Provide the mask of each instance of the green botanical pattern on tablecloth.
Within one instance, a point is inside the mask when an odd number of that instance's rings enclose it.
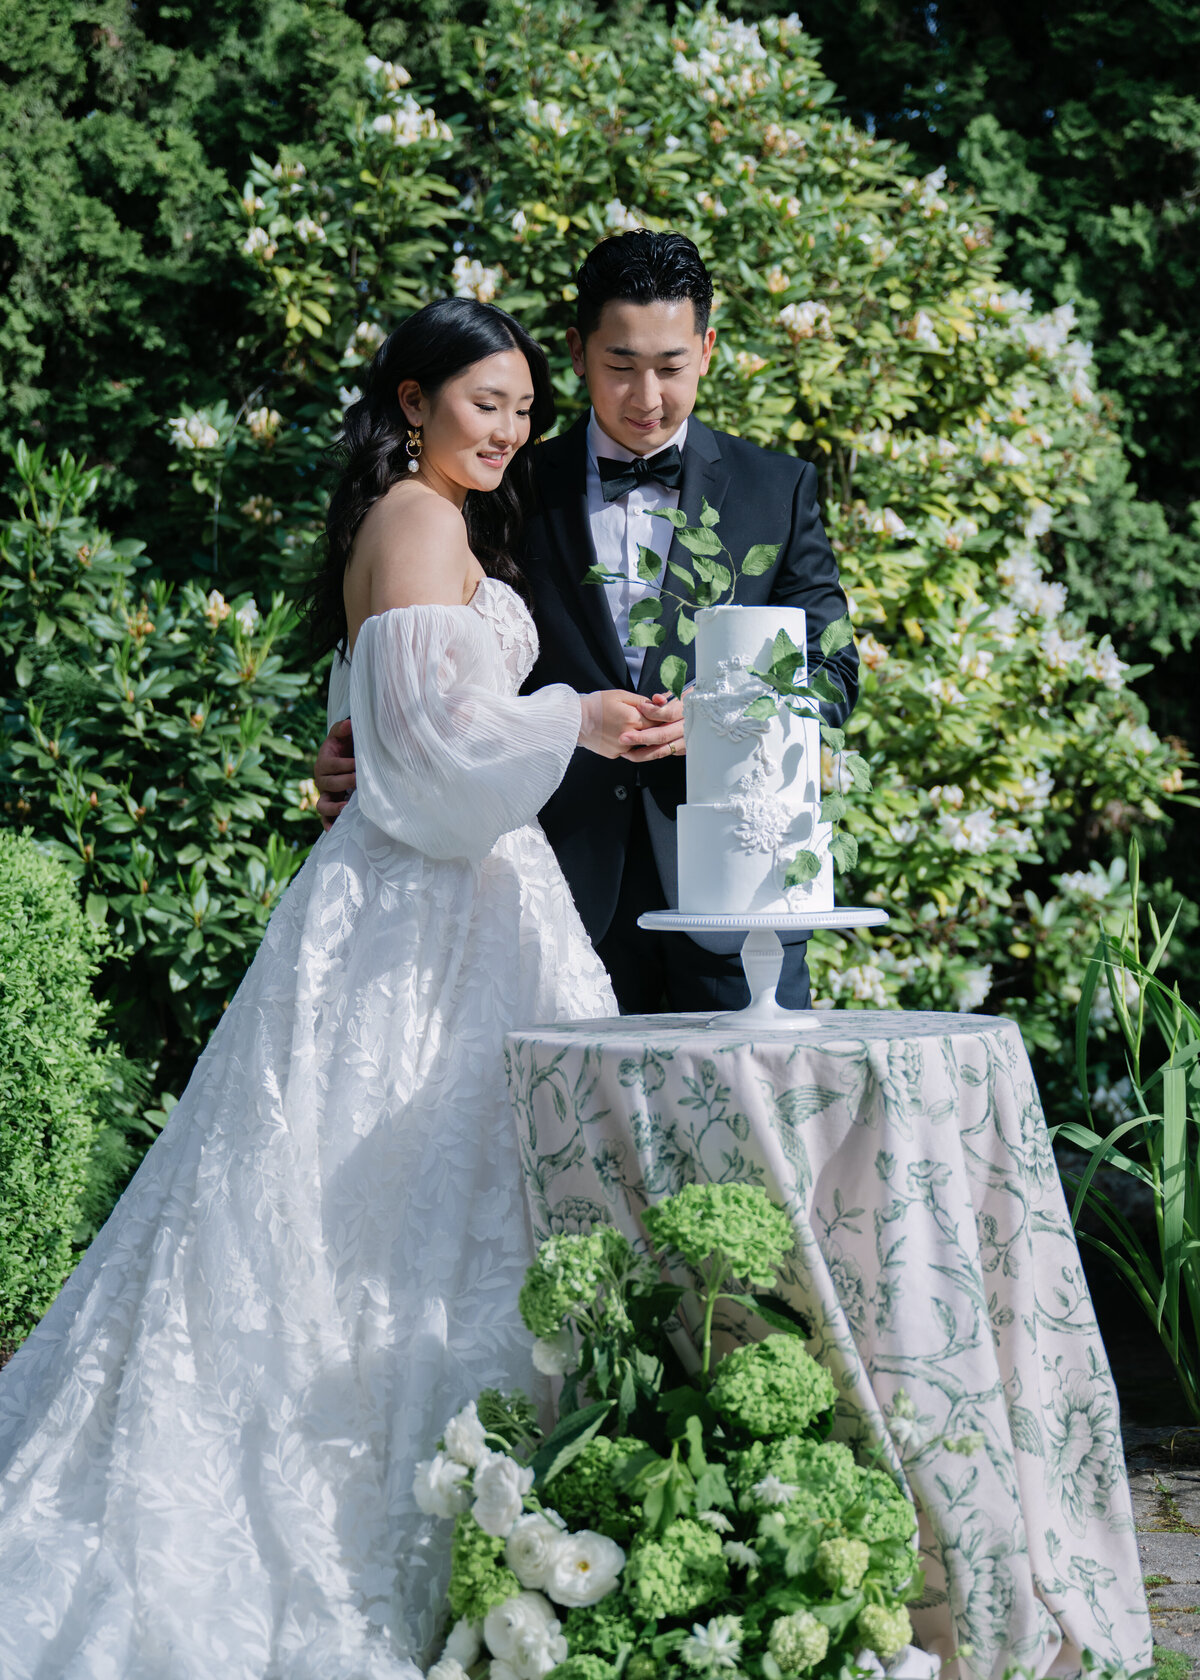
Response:
[[[1116,1403],[1027,1059],[1013,1024],[982,1017],[829,1012],[814,1030],[748,1039],[687,1017],[637,1018],[533,1030],[509,1039],[509,1079],[536,1236],[611,1222],[636,1239],[645,1206],[693,1180],[761,1184],[792,1215],[797,1247],[782,1271],[782,1293],[813,1322],[812,1351],[828,1365],[838,1385],[838,1434],[872,1436],[908,1484],[920,1508],[928,1587],[913,1619],[924,1644],[946,1656],[969,1645],[962,1669],[982,1677],[1019,1662],[1042,1671],[1089,1648],[1103,1661],[1138,1667],[1149,1658],[1149,1634],[1120,1445]]]

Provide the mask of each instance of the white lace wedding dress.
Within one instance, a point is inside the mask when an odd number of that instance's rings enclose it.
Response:
[[[413,1462],[430,1454],[447,1416],[485,1385],[530,1387],[529,1338],[520,1328],[515,1301],[530,1251],[514,1128],[506,1104],[501,1038],[513,1024],[615,1014],[615,1001],[534,815],[561,778],[578,737],[579,701],[566,687],[517,696],[537,650],[531,619],[511,589],[487,579],[467,607],[395,609],[365,623],[354,651],[350,690],[359,790],[292,884],[169,1124],[55,1305],[0,1377],[0,1676],[23,1680],[414,1680],[434,1633],[447,1571],[448,1525],[421,1517],[411,1498]]]

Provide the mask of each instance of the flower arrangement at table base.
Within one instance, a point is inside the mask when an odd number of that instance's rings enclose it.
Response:
[[[837,1680],[885,1671],[905,1680],[930,1680],[939,1663],[912,1647],[907,1604],[922,1592],[914,1506],[892,1476],[830,1439],[835,1393],[831,1375],[804,1350],[802,1318],[766,1292],[794,1243],[790,1220],[758,1188],[693,1184],[647,1211],[645,1222],[659,1259],[642,1256],[612,1227],[547,1240],[527,1273],[520,1302],[539,1370],[563,1378],[558,1421],[544,1436],[528,1397],[487,1391],[449,1421],[436,1455],[418,1467],[414,1491],[423,1510],[455,1521],[448,1606],[455,1623],[428,1680],[690,1680],[694,1677]],[[714,1317],[722,1302],[757,1317],[768,1333],[713,1360]],[[684,1371],[668,1334],[682,1312],[695,1313],[700,1369]],[[667,1261],[691,1271],[691,1288],[667,1280]]]

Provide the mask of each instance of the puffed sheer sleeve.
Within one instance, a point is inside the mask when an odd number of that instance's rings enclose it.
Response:
[[[397,839],[431,857],[481,860],[504,833],[532,822],[562,778],[577,743],[581,717],[580,697],[566,685],[552,685],[526,697],[508,693],[500,650],[492,632],[470,608],[422,605],[390,610],[367,620],[358,634],[351,664],[350,701],[359,804],[368,819]]]

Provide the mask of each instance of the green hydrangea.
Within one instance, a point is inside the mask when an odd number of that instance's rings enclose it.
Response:
[[[451,1550],[451,1573],[448,1594],[450,1608],[454,1618],[481,1622],[489,1609],[521,1591],[520,1581],[502,1562],[505,1542],[486,1533],[468,1512],[456,1517]]]
[[[760,1504],[751,1490],[771,1474],[796,1490],[789,1502],[779,1509],[789,1521],[823,1521],[841,1524],[845,1512],[854,1504],[859,1492],[858,1468],[849,1447],[837,1442],[816,1443],[791,1437],[775,1441],[757,1441],[734,1458],[733,1476],[741,1511],[759,1510]]]
[[[624,1680],[675,1680],[681,1673],[679,1666],[655,1655],[651,1650],[643,1650],[634,1653],[630,1658],[624,1671]]]
[[[912,1503],[902,1488],[884,1470],[859,1468],[858,1473],[859,1486],[853,1521],[854,1530],[869,1542],[891,1539],[910,1541],[915,1531],[916,1513]]]
[[[611,1680],[615,1673],[612,1665],[600,1657],[584,1654],[571,1657],[551,1670],[549,1680]]]
[[[641,1506],[619,1491],[615,1482],[617,1472],[626,1460],[645,1446],[642,1441],[629,1437],[614,1439],[600,1436],[590,1441],[577,1458],[547,1484],[544,1497],[564,1519],[571,1530],[587,1528],[608,1536],[625,1548],[641,1524]]]
[[[686,1517],[673,1522],[661,1539],[636,1543],[625,1570],[625,1593],[636,1614],[657,1618],[685,1615],[725,1593],[728,1583],[728,1568],[719,1536],[710,1528]]]
[[[799,1435],[813,1419],[833,1406],[836,1394],[830,1373],[813,1358],[794,1336],[772,1335],[762,1341],[735,1348],[720,1363],[709,1399],[726,1418],[756,1436]]]
[[[862,1540],[843,1538],[832,1538],[821,1543],[817,1550],[816,1563],[817,1572],[828,1587],[835,1592],[852,1592],[859,1587],[871,1561],[870,1549]]]
[[[565,1614],[563,1629],[570,1650],[591,1653],[610,1659],[615,1658],[622,1647],[636,1644],[640,1630],[619,1593],[612,1593],[595,1605],[569,1609]]]
[[[829,1642],[829,1629],[807,1610],[801,1610],[776,1620],[772,1625],[767,1640],[767,1649],[784,1675],[800,1674],[816,1666],[825,1657]]]
[[[879,1605],[867,1605],[859,1614],[856,1625],[863,1646],[875,1653],[883,1664],[889,1663],[912,1639],[912,1627],[908,1612],[902,1607],[892,1610]]]
[[[728,1261],[733,1276],[767,1289],[774,1284],[777,1269],[794,1248],[794,1234],[788,1214],[776,1207],[759,1187],[737,1184],[692,1184],[647,1211],[643,1221],[656,1247],[673,1249],[694,1269],[701,1267],[717,1251]]]
[[[557,1334],[572,1311],[593,1303],[601,1284],[615,1269],[624,1270],[632,1260],[632,1249],[626,1238],[612,1227],[605,1226],[587,1235],[568,1234],[549,1238],[540,1247],[534,1261],[527,1270],[519,1299],[520,1312],[527,1327],[535,1336],[547,1338]]]

